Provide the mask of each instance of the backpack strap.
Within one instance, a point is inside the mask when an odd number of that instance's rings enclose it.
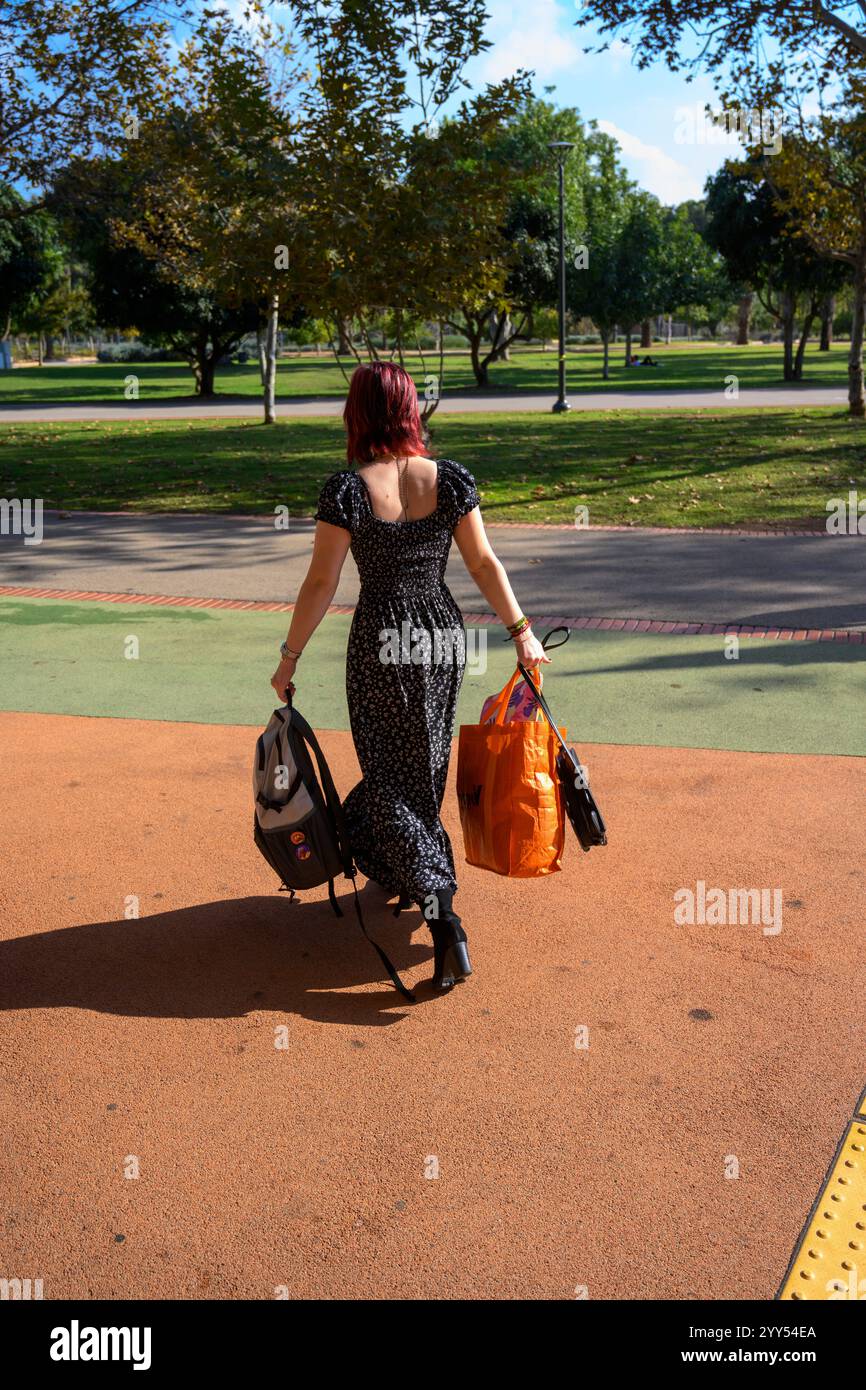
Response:
[[[403,984],[397,971],[386,953],[370,935],[364,923],[356,881],[353,875],[352,882],[354,893],[355,908],[361,930],[378,955],[388,975],[397,991],[410,1002],[416,1002],[416,996]]]
[[[345,815],[326,760],[310,724],[293,708],[291,721],[299,734],[313,748],[326,799],[327,805],[336,832],[345,875],[351,879],[356,913],[361,930],[378,955],[392,983],[401,995],[411,1002],[416,1002],[416,996],[403,984],[397,971],[387,954],[370,935],[363,918],[356,880],[356,870],[352,855]],[[343,915],[336,903],[333,887],[333,879],[329,879],[329,897],[338,914]]]
[[[292,708],[292,724],[303,739],[313,749],[325,797],[327,808],[337,840],[340,855],[346,877],[353,878],[355,870],[344,811],[327,762],[314,732],[309,724],[299,712]]]
[[[335,914],[340,918],[344,915],[336,898],[334,886],[334,881],[333,877],[329,877],[328,882],[328,891],[330,903]]]

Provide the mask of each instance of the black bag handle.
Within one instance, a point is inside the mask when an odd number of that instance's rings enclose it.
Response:
[[[574,750],[564,741],[545,697],[542,692],[537,686],[528,668],[518,661],[518,668],[534,699],[544,714],[557,739],[562,750],[577,771],[581,771],[581,766]],[[546,651],[549,639],[554,633],[562,631],[566,634],[563,640],[552,645],[551,649],[561,646],[569,639],[571,630],[560,624],[548,632],[542,642],[542,646]]]

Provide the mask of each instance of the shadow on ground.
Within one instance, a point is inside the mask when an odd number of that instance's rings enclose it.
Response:
[[[408,1006],[390,986],[377,993],[354,990],[382,978],[382,969],[372,948],[361,935],[350,896],[341,895],[345,918],[337,919],[327,902],[291,902],[286,895],[210,902],[134,920],[97,922],[0,942],[0,1010],[70,1007],[114,1015],[159,1018],[229,1018],[262,1011],[303,1016],[319,1022],[373,1026],[398,1022]],[[373,906],[371,892],[361,894],[367,927],[402,972],[433,958],[429,938],[409,939],[423,925],[417,910],[407,911],[397,920],[382,899]],[[418,1003],[435,998],[424,982],[418,988]]]

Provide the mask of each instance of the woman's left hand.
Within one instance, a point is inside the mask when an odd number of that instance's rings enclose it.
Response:
[[[285,701],[287,689],[293,697],[296,689],[293,679],[297,663],[296,658],[284,658],[271,679],[271,685],[281,699]]]

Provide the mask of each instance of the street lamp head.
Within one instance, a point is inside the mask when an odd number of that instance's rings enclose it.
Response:
[[[548,143],[548,148],[554,151],[560,151],[564,153],[574,148],[575,147],[574,142],[562,141],[553,141]]]

